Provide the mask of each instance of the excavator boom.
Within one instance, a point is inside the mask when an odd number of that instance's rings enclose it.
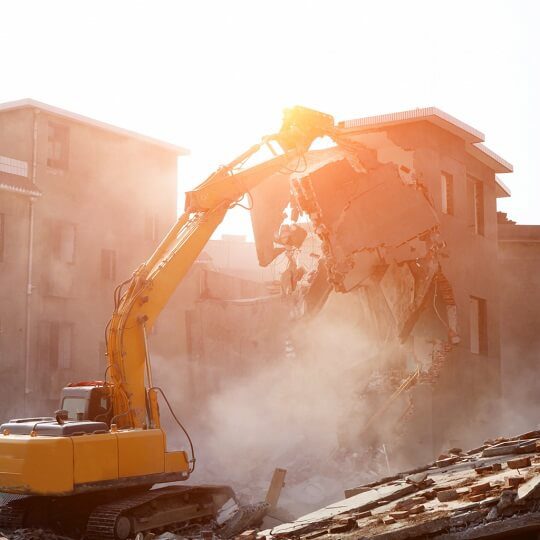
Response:
[[[332,135],[334,123],[331,116],[308,109],[297,107],[286,111],[280,133],[263,138],[261,143],[253,146],[230,163],[220,168],[198,187],[186,195],[186,209],[150,258],[136,270],[128,285],[127,291],[118,301],[108,328],[107,345],[110,377],[112,381],[114,409],[113,422],[123,427],[159,426],[158,408],[146,405],[156,403],[149,380],[149,395],[145,383],[145,372],[151,380],[151,369],[148,359],[146,343],[146,334],[182,279],[188,271],[230,208],[246,194],[269,176],[283,168],[291,159],[307,151],[315,138],[325,135]],[[284,152],[271,160],[243,171],[237,168],[265,145],[276,142]]]

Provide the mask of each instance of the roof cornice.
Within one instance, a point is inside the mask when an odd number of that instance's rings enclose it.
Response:
[[[337,125],[346,134],[350,134],[402,124],[421,121],[427,121],[463,139],[467,144],[466,149],[468,153],[491,168],[496,173],[508,173],[513,171],[513,166],[497,154],[484,145],[485,137],[483,133],[449,114],[435,107],[428,107],[398,112],[343,121]]]
[[[160,147],[179,156],[189,155],[190,151],[188,149],[163,141],[135,132],[103,122],[35,100],[29,98],[0,104],[0,113],[6,111],[14,110],[24,108],[32,108],[41,110],[53,115],[62,117],[77,122],[85,124],[114,133],[118,135],[136,139],[145,143]]]

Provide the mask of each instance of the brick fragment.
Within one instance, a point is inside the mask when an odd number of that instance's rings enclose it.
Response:
[[[510,488],[510,489],[514,488],[518,486],[526,480],[522,477],[517,476],[519,477],[507,477],[505,483],[505,488]]]
[[[492,486],[489,482],[485,482],[485,483],[478,484],[471,486],[470,491],[471,495],[476,495],[478,494],[487,492]]]
[[[507,464],[510,469],[516,469],[525,468],[531,466],[531,461],[530,457],[523,457],[507,461]]]
[[[458,497],[457,491],[454,489],[448,489],[440,491],[439,490],[436,494],[437,498],[440,502],[448,502],[457,499]]]
[[[411,499],[413,503],[417,505],[420,504],[426,503],[428,499],[426,497],[422,496],[416,496]]]
[[[458,461],[458,457],[454,456],[455,457],[449,457],[445,459],[441,459],[436,461],[435,463],[437,467],[441,468],[455,464]]]
[[[394,511],[396,512],[391,512],[389,513],[390,517],[391,517],[397,520],[406,518],[409,514],[409,511]]]
[[[425,506],[422,504],[420,505],[415,506],[409,510],[409,513],[412,515],[418,514],[424,512],[425,510]]]
[[[502,469],[502,464],[500,463],[493,463],[491,466],[492,470],[495,471],[501,471]]]
[[[478,494],[472,495],[468,498],[472,502],[477,502],[482,500],[486,498],[486,494],[484,493],[480,493]]]
[[[348,531],[356,527],[356,520],[351,517],[343,517],[337,516],[334,521],[336,522],[328,528],[328,534],[334,534]]]
[[[365,511],[363,512],[362,512],[354,514],[354,517],[357,519],[363,519],[372,515],[372,512],[370,511]]]
[[[487,474],[493,472],[493,470],[492,466],[481,466],[476,468],[475,467],[475,471],[478,475],[482,475]]]
[[[393,517],[389,516],[387,516],[382,519],[383,523],[387,525],[395,523],[396,521]]]
[[[327,533],[326,529],[321,531],[316,531],[309,534],[304,537],[305,540],[313,540],[322,536],[325,536]]]

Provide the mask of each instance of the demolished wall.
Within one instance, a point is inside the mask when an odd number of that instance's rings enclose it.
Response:
[[[261,264],[269,264],[277,255],[288,259],[284,291],[292,300],[295,315],[314,315],[332,292],[353,294],[358,308],[364,315],[363,325],[387,365],[373,366],[373,386],[384,379],[391,396],[405,386],[409,396],[402,408],[393,411],[398,424],[416,415],[423,420],[410,423],[411,439],[424,441],[418,449],[426,460],[451,441],[471,444],[498,414],[490,402],[499,396],[499,338],[496,251],[495,183],[493,170],[466,153],[466,143],[457,136],[425,122],[383,128],[350,130],[339,139],[338,147],[309,152],[293,171],[280,172],[252,191],[254,232]],[[489,342],[482,354],[472,353],[470,307],[471,299],[479,297],[488,303]],[[299,228],[305,228],[306,219],[323,244],[316,271],[306,271],[297,264],[297,254],[302,251],[302,234],[292,235]],[[473,200],[471,182],[482,182],[483,221],[481,234],[471,222]],[[441,176],[443,172],[453,177],[453,213],[442,212]],[[452,413],[465,403],[463,416]]]

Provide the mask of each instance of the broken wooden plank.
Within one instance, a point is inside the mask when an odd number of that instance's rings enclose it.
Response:
[[[269,504],[269,509],[271,510],[276,508],[278,503],[282,488],[284,487],[285,483],[286,470],[281,468],[275,468],[272,479],[269,487],[267,492],[265,501]]]

